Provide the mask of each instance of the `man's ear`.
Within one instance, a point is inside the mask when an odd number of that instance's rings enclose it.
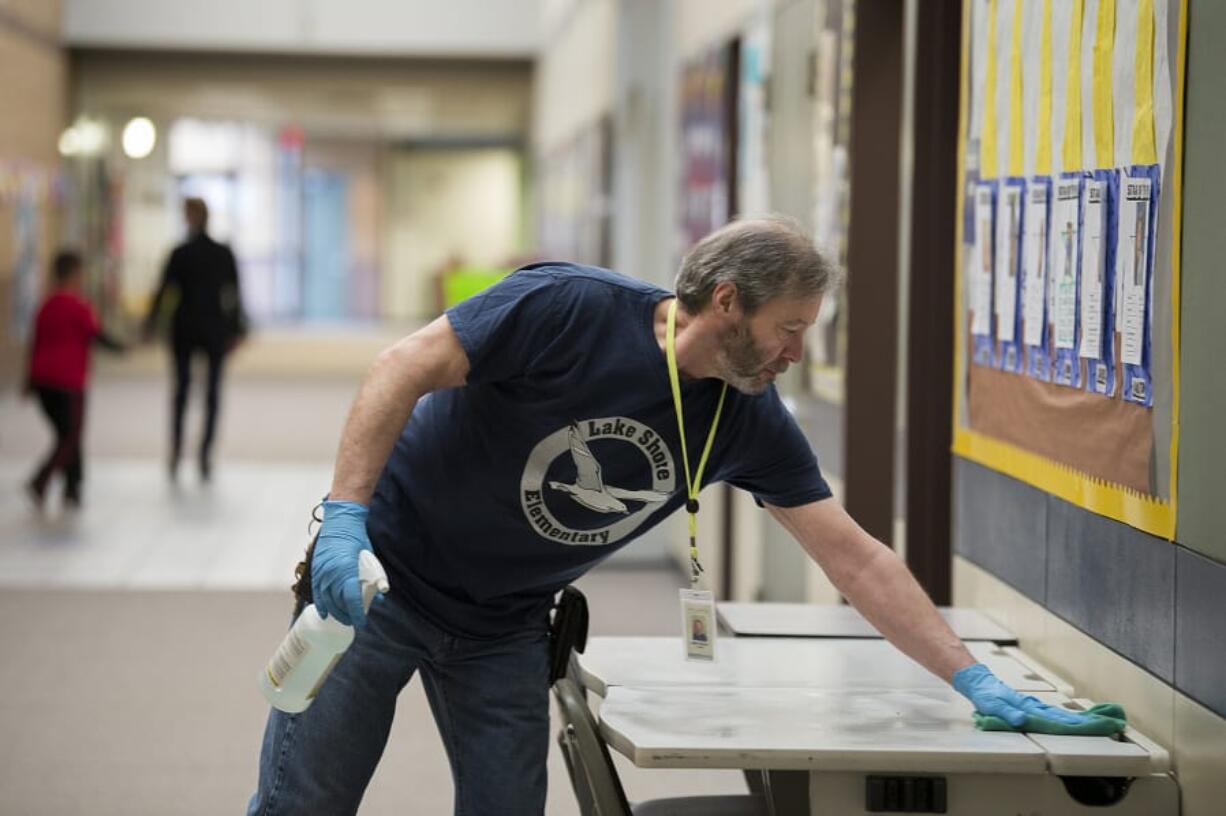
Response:
[[[739,317],[740,307],[736,284],[730,281],[724,281],[717,284],[712,293],[712,304],[716,315],[720,317]]]

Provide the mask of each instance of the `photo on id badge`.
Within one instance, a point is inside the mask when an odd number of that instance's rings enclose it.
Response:
[[[682,630],[687,660],[715,660],[716,622],[713,595],[710,591],[683,590],[681,592]]]

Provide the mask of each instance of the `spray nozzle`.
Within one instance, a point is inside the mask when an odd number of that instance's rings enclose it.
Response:
[[[390,587],[386,573],[374,553],[369,550],[363,550],[359,555],[359,579],[361,584],[363,605],[364,609],[368,612],[376,594],[386,593]]]

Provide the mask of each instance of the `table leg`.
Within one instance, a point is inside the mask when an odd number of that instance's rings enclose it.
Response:
[[[782,771],[772,770],[761,772],[764,786],[763,791],[770,805],[773,816],[810,816],[810,775],[808,771]]]

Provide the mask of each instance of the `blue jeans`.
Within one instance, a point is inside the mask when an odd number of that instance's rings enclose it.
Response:
[[[270,713],[262,745],[258,789],[249,804],[248,816],[319,814],[334,816],[355,813],[386,744],[398,694],[418,670],[448,755],[455,785],[455,814],[467,816],[539,816],[544,811],[549,727],[548,676],[548,632],[544,627],[492,640],[472,640],[450,635],[426,621],[393,594],[372,606],[368,621],[333,670],[310,707],[300,714]]]

